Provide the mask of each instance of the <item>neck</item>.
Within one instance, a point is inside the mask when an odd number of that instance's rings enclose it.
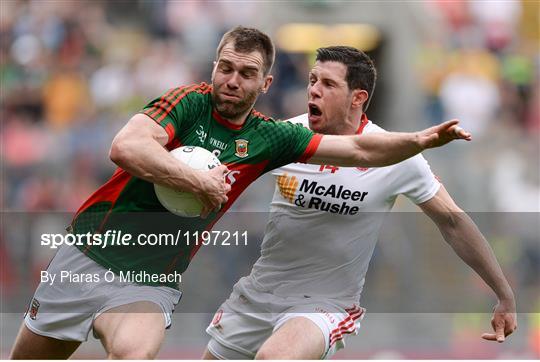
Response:
[[[349,135],[356,134],[362,123],[363,116],[363,112],[354,112],[347,117],[347,121],[345,126],[343,128],[339,134],[344,135]]]
[[[251,109],[234,118],[227,118],[221,115],[220,116],[228,121],[228,122],[238,126],[240,126],[244,124],[248,116],[251,112]]]
[[[212,114],[215,120],[221,124],[229,128],[238,130],[242,128],[251,110],[249,112],[245,112],[241,115],[232,119],[226,118],[221,115],[216,109],[213,109]]]

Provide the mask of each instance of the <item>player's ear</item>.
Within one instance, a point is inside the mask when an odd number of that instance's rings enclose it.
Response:
[[[358,89],[354,89],[352,95],[351,106],[354,108],[362,108],[364,104],[368,100],[369,96],[368,92],[366,90]]]
[[[267,75],[265,78],[264,83],[260,90],[261,93],[266,93],[271,85],[273,80],[273,76],[271,75]]]

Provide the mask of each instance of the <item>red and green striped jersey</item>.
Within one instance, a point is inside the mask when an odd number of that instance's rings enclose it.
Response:
[[[165,129],[169,137],[166,147],[170,150],[183,145],[199,146],[212,151],[218,151],[220,161],[230,169],[231,190],[228,195],[228,201],[218,213],[213,213],[207,219],[179,217],[167,211],[160,203],[155,194],[153,184],[131,175],[122,169],[117,169],[109,181],[102,186],[84,203],[76,214],[70,228],[76,234],[99,233],[103,235],[107,230],[128,232],[135,238],[142,233],[146,234],[190,232],[209,230],[245,189],[263,173],[292,162],[304,162],[314,154],[321,140],[321,136],[300,125],[273,120],[253,110],[242,126],[237,126],[220,117],[212,106],[211,85],[200,84],[175,88],[149,103],[142,111]],[[176,245],[160,246],[140,245],[135,243],[131,245],[97,246],[78,246],[84,253],[98,263],[115,272],[145,272],[150,274],[181,273],[185,271],[199,246],[183,240]],[[163,285],[160,283],[145,283],[152,285]],[[164,284],[176,288],[176,284]]]

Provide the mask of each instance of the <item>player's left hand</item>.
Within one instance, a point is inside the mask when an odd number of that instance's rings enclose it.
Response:
[[[471,141],[472,135],[464,130],[460,127],[458,127],[459,120],[454,119],[426,129],[417,133],[420,145],[424,149],[438,147],[442,146],[456,139],[462,139],[467,141]]]
[[[506,337],[512,333],[517,329],[517,321],[515,308],[515,304],[513,301],[508,303],[500,302],[495,306],[491,322],[492,327],[495,333],[483,333],[481,338],[491,341],[496,341],[500,343],[504,342]]]

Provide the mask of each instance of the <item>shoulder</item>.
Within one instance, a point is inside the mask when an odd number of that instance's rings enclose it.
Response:
[[[384,133],[389,132],[371,121],[368,121],[367,125],[364,127],[363,134],[374,133]]]
[[[210,101],[211,97],[209,96],[212,91],[212,86],[204,82],[197,84],[193,84],[181,87],[176,88],[181,97],[183,95],[188,96],[191,98],[195,98],[207,101]]]
[[[308,123],[307,114],[305,114],[288,119],[284,120],[280,120],[268,117],[254,110],[252,111],[252,115],[258,118],[260,122],[259,122],[258,126],[262,129],[286,129],[305,128],[309,127]]]
[[[212,90],[212,86],[204,82],[201,83],[179,86],[168,91],[161,97],[162,100],[166,100],[170,103],[179,102],[185,99],[192,101],[193,100],[198,100],[202,102],[210,102],[210,94]]]
[[[295,124],[301,124],[305,127],[309,127],[309,125],[308,114],[306,113],[303,114],[292,118],[290,118],[285,121]]]
[[[212,87],[211,85],[204,82],[201,83],[193,84],[179,87],[175,89],[180,89],[188,93],[208,94],[212,91]]]
[[[204,82],[201,83],[185,85],[181,85],[168,90],[164,93],[163,97],[173,97],[177,95],[194,93],[195,94],[209,94],[212,90],[212,86]]]
[[[274,122],[276,121],[272,118],[268,116],[267,116],[260,112],[254,109],[251,112],[251,116],[257,120],[259,121],[268,122]]]

